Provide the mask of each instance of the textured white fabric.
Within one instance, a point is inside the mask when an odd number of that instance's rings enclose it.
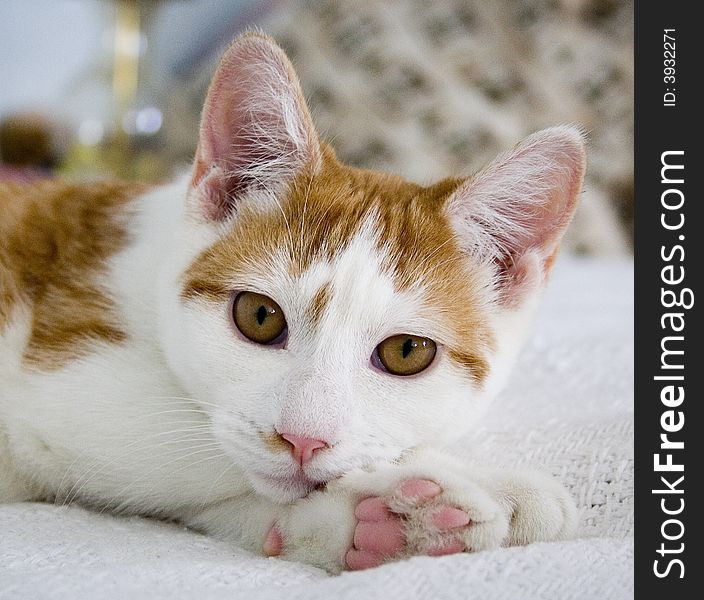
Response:
[[[141,598],[152,600],[185,598],[302,599],[362,597],[405,600],[422,599],[619,599],[632,598],[633,532],[633,375],[632,262],[564,259],[556,268],[532,338],[523,353],[507,391],[495,403],[475,440],[457,445],[457,451],[476,462],[537,467],[555,474],[569,486],[581,510],[581,522],[577,540],[437,558],[420,557],[367,571],[332,577],[317,569],[280,560],[259,557],[175,526],[141,519],[94,514],[75,507],[64,508],[35,504],[0,506],[0,598],[92,599]]]

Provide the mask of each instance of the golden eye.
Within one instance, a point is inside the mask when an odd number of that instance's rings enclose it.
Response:
[[[282,336],[287,328],[287,324],[282,310],[276,302],[267,296],[252,292],[240,292],[233,302],[233,317],[235,324],[241,333],[250,340],[259,344],[270,344]]]
[[[416,374],[424,370],[432,363],[436,353],[436,343],[427,338],[406,334],[400,334],[388,338],[377,346],[378,359],[390,374],[405,376]]]

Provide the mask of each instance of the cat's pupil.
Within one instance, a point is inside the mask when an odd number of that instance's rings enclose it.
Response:
[[[408,356],[418,344],[410,338],[408,338],[404,343],[402,347],[402,355],[405,360]]]
[[[266,318],[268,314],[268,311],[265,306],[261,305],[258,309],[256,315],[257,321],[259,325],[262,325]]]

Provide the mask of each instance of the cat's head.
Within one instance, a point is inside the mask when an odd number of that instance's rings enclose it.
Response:
[[[183,246],[194,249],[187,268],[179,276],[176,303],[168,321],[167,350],[172,366],[211,420],[217,438],[259,492],[279,501],[288,501],[353,468],[395,459],[412,446],[450,442],[471,428],[488,400],[502,383],[520,341],[528,314],[542,287],[576,203],[585,170],[583,139],[576,127],[560,126],[534,134],[473,177],[447,179],[426,188],[387,174],[350,168],[340,163],[316,133],[291,63],[269,37],[246,33],[228,49],[211,83],[203,112],[199,143],[189,190]]]

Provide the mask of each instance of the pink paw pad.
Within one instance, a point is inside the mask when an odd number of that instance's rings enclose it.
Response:
[[[442,488],[436,483],[434,481],[421,479],[412,479],[404,482],[401,486],[400,490],[403,495],[408,497],[420,499],[429,499],[438,495],[442,492]]]
[[[470,518],[467,513],[457,508],[449,506],[442,506],[440,509],[432,513],[429,517],[430,524],[442,530],[456,528],[465,526],[470,523]]]
[[[351,549],[346,553],[346,562],[349,569],[354,570],[361,570],[380,566],[384,561],[384,557],[379,554],[363,550]]]
[[[390,519],[386,521],[370,522],[360,521],[355,529],[354,538],[354,547],[359,550],[365,550],[389,556],[395,555],[403,549],[405,544],[405,537],[402,524],[400,519]]]
[[[281,555],[283,548],[283,540],[281,534],[275,524],[269,531],[263,545],[263,551],[265,555],[271,557]]]
[[[363,500],[358,504],[355,510],[355,515],[359,521],[381,521],[389,519],[393,516],[384,502],[381,497],[371,497]]]
[[[402,551],[405,545],[405,536],[400,518],[389,510],[381,497],[371,497],[363,500],[358,504],[355,510],[355,515],[359,521],[355,529],[353,540],[353,548],[349,550],[346,556],[346,562],[349,569],[356,570],[366,569],[381,565],[385,559]]]

